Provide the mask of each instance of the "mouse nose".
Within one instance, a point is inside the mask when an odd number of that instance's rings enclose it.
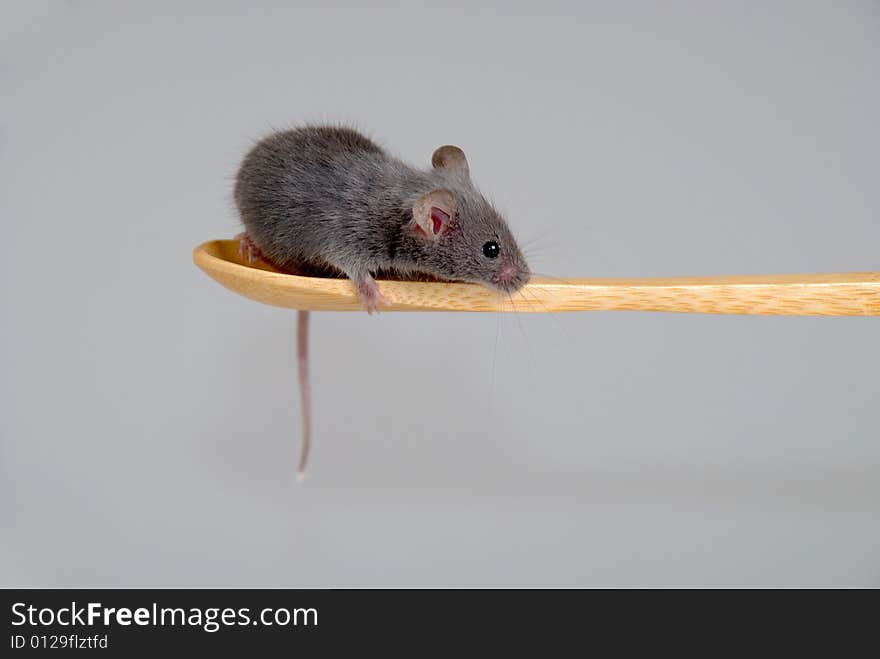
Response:
[[[493,283],[505,291],[513,291],[518,289],[525,283],[522,275],[516,265],[509,261],[502,264],[496,272],[493,278]]]
[[[508,282],[515,276],[516,272],[515,267],[511,264],[506,264],[500,268],[496,274],[496,277],[499,283],[504,283]]]

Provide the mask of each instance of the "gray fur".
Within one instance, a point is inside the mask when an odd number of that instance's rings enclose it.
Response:
[[[387,154],[369,139],[346,127],[309,126],[273,134],[262,140],[244,158],[235,183],[235,199],[247,233],[266,259],[282,270],[297,271],[307,267],[341,271],[357,283],[377,272],[396,272],[402,275],[425,274],[442,279],[475,282],[508,291],[518,290],[529,278],[529,268],[504,220],[477,190],[465,169],[440,166],[427,170],[418,170]],[[418,233],[413,222],[413,206],[421,196],[439,188],[451,191],[457,206],[449,231],[434,241]],[[482,245],[495,239],[501,247],[501,256],[492,260],[482,254]],[[501,283],[493,280],[502,266],[512,273]]]

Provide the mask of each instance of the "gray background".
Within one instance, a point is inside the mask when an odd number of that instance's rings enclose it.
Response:
[[[452,141],[465,147],[476,180],[497,202],[524,243],[537,238],[534,269],[559,276],[634,276],[880,270],[878,155],[880,8],[873,2],[623,3],[434,3],[360,4],[4,2],[0,11],[0,207],[4,233],[4,360],[0,580],[5,585],[451,585],[827,584],[880,585],[880,442],[878,438],[879,320],[858,318],[776,318],[627,313],[536,315],[318,314],[312,324],[317,445],[305,485],[293,479],[299,444],[292,313],[247,301],[214,284],[190,262],[193,245],[237,232],[230,182],[243,151],[271,128],[329,119],[353,122],[409,161],[426,164],[435,146]]]

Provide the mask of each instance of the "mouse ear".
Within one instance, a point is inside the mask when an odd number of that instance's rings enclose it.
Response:
[[[435,241],[448,230],[451,221],[455,215],[456,205],[455,198],[448,189],[436,189],[418,198],[413,207],[413,219],[417,233]]]
[[[464,153],[459,147],[452,145],[445,145],[436,149],[432,156],[432,166],[436,169],[444,168],[455,172],[462,173],[467,176],[469,173],[469,167]]]

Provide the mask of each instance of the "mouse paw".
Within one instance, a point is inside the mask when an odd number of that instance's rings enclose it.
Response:
[[[262,255],[259,249],[246,232],[241,232],[234,237],[239,241],[239,257],[244,258],[247,253],[247,260],[249,263],[253,263],[255,259],[261,258]]]
[[[357,285],[358,296],[362,305],[369,315],[379,311],[380,306],[390,306],[390,302],[382,295],[376,282],[372,277],[368,276],[358,280]]]

